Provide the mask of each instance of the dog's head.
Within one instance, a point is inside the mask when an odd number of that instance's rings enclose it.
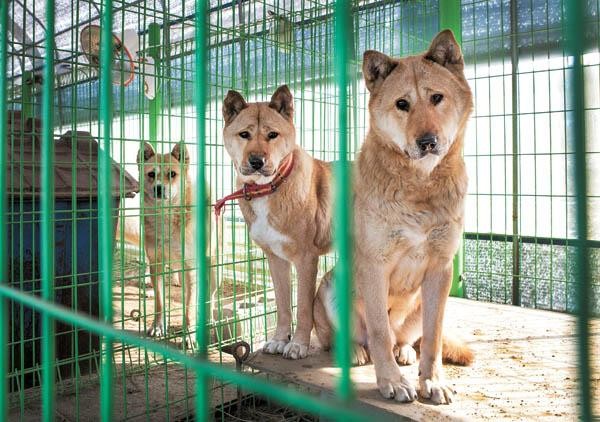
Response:
[[[145,143],[144,147],[139,150],[137,158],[140,173],[140,177],[146,198],[150,198],[156,201],[161,201],[178,202],[181,196],[182,183],[186,183],[189,160],[189,156],[186,145],[183,141],[174,146],[170,153],[162,154],[157,154],[151,144]]]
[[[287,86],[283,85],[276,90],[269,103],[247,103],[237,91],[229,91],[223,103],[222,111],[225,124],[223,131],[224,143],[227,150],[242,181],[264,183],[269,181],[274,175],[282,160],[292,152],[295,146],[295,128],[293,122],[293,100],[292,95]]]
[[[450,29],[439,33],[432,42],[427,52],[421,55],[398,59],[394,59],[379,52],[370,50],[364,53],[363,72],[366,85],[370,93],[369,107],[373,129],[385,142],[389,142],[392,147],[409,158],[413,164],[427,173],[431,172],[449,151],[460,130],[464,130],[464,126],[472,109],[472,94],[463,73],[464,65],[462,52]]]

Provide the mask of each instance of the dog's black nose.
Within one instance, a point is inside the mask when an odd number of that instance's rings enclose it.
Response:
[[[424,152],[433,150],[436,147],[437,143],[437,136],[433,134],[429,133],[427,133],[421,137],[416,140],[416,142],[420,150]]]
[[[156,198],[161,198],[163,193],[162,187],[161,185],[158,185],[154,186],[154,194]]]
[[[264,157],[256,155],[250,155],[248,160],[251,167],[255,170],[259,170],[264,166],[265,162],[265,161]]]

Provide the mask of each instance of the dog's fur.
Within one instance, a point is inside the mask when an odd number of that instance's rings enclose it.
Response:
[[[152,284],[155,292],[155,315],[154,320],[148,331],[149,336],[162,336],[166,334],[166,328],[163,321],[164,294],[165,264],[172,271],[178,271],[180,285],[185,287],[184,294],[184,309],[186,336],[186,343],[190,348],[193,343],[190,333],[196,330],[196,295],[195,256],[194,241],[195,237],[192,212],[192,184],[188,173],[189,163],[189,156],[185,143],[181,142],[175,145],[170,153],[158,154],[148,142],[138,153],[137,159],[144,196],[143,205],[144,223],[143,230],[145,250],[149,261]]]
[[[450,30],[437,34],[426,54],[396,60],[373,50],[364,53],[363,74],[369,93],[370,130],[356,162],[354,191],[355,245],[354,251],[356,296],[354,311],[354,322],[358,361],[372,359],[380,392],[384,397],[404,401],[416,400],[417,395],[412,383],[402,374],[397,364],[415,363],[416,353],[412,346],[420,337],[419,387],[421,396],[437,404],[452,401],[452,390],[443,377],[442,358],[460,364],[469,364],[473,358],[472,352],[459,341],[445,340],[442,348],[442,327],[445,305],[452,279],[452,261],[459,244],[463,225],[464,201],[467,190],[467,176],[461,152],[466,124],[472,109],[472,94],[463,72],[464,63],[461,51]],[[331,314],[335,298],[327,276],[319,288],[314,309],[317,335],[325,348],[331,344]],[[437,144],[427,145],[433,138]]]
[[[263,250],[268,260],[275,291],[277,310],[277,327],[274,335],[263,347],[263,352],[275,354],[282,353],[285,358],[297,359],[306,357],[313,323],[312,312],[319,256],[327,252],[331,246],[331,172],[329,164],[312,158],[296,144],[293,117],[293,98],[286,85],[277,88],[269,103],[247,103],[241,95],[234,91],[229,91],[223,103],[223,115],[225,124],[223,132],[225,147],[231,157],[237,172],[237,184],[239,188],[245,183],[261,184],[270,182],[283,159],[292,153],[294,158],[294,164],[291,174],[275,192],[267,196],[250,200],[240,199],[239,204],[251,237]],[[298,278],[297,303],[298,323],[293,337],[290,342],[292,317],[290,299],[290,264],[295,264]],[[250,157],[264,160],[264,166],[256,171],[250,163]],[[277,134],[272,140],[269,134]]]

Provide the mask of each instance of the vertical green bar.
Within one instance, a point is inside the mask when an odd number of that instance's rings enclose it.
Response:
[[[158,124],[159,118],[162,108],[162,95],[160,95],[160,84],[159,84],[156,91],[155,98],[149,101],[149,139],[151,144],[156,148],[158,139]],[[160,25],[156,23],[151,23],[148,27],[149,46],[150,46],[148,54],[154,59],[155,80],[160,82],[160,70],[161,66],[160,61],[160,56],[161,32]]]
[[[0,141],[0,185],[0,233],[5,233],[6,222],[5,219],[7,209],[6,206],[6,159],[7,155],[5,150],[7,143],[3,140],[7,139],[7,57],[8,33],[8,1],[0,1]],[[7,402],[8,350],[8,342],[6,326],[0,328],[0,420],[7,420]],[[7,274],[6,235],[0,235],[0,284],[5,283]],[[7,303],[4,297],[0,295],[0,321],[7,321]]]
[[[439,29],[451,29],[459,45],[462,44],[462,27],[461,4],[461,0],[439,0]],[[453,263],[453,279],[450,294],[451,296],[464,297],[464,288],[462,280],[463,262],[464,256],[462,242],[462,241]]]
[[[54,0],[47,0],[46,5],[46,20],[45,59],[43,77],[42,106],[42,140],[41,163],[41,263],[42,275],[41,279],[42,299],[52,303],[54,296],[54,217],[53,212],[54,204],[53,181],[54,171],[53,167],[54,149],[53,124],[54,110],[53,106],[54,96],[54,47],[55,9]],[[42,420],[49,422],[54,421],[54,383],[55,379],[54,366],[55,345],[54,334],[54,320],[47,313],[42,313],[41,355],[42,359]]]
[[[22,108],[21,113],[23,121],[34,116],[33,99],[33,84],[34,86],[33,78],[34,76],[32,71],[25,71],[22,76],[21,95],[21,106]]]
[[[348,40],[352,39],[351,1],[337,0],[335,4],[335,77],[338,94],[338,161],[335,169],[335,242],[338,254],[338,260],[335,270],[335,279],[336,295],[339,304],[338,315],[339,326],[336,332],[335,347],[336,361],[341,370],[341,374],[337,390],[339,397],[343,400],[349,400],[352,396],[352,385],[350,377],[351,321],[352,279],[352,221],[351,208],[346,205],[351,202],[351,184],[350,169],[348,161],[348,147],[349,143],[348,128],[348,86],[349,76],[348,55],[350,48]]]
[[[573,167],[575,181],[576,207],[577,239],[578,252],[576,258],[577,268],[577,300],[578,322],[577,326],[579,359],[578,370],[580,401],[580,419],[584,421],[592,420],[591,378],[589,346],[589,333],[590,299],[591,295],[589,251],[587,243],[588,229],[586,141],[583,68],[582,61],[583,50],[585,43],[583,23],[585,22],[585,8],[586,2],[576,1],[569,1],[564,3],[566,10],[566,38],[567,54],[573,59],[573,67],[567,80],[568,103],[572,111],[572,119],[568,135],[571,143],[571,149],[574,153],[574,163]]]
[[[195,87],[195,96],[197,119],[197,158],[198,168],[196,177],[197,205],[195,217],[198,242],[196,246],[197,278],[197,327],[194,327],[196,334],[196,340],[198,344],[198,350],[201,360],[206,358],[207,345],[206,320],[207,313],[206,304],[208,280],[208,269],[206,253],[207,241],[207,234],[206,191],[206,164],[205,159],[206,135],[207,69],[208,65],[207,56],[207,2],[203,0],[196,0],[195,5],[195,66],[196,70]],[[210,403],[208,380],[205,374],[200,371],[196,371],[196,412],[195,419],[201,421],[207,420]]]
[[[518,68],[519,55],[518,52],[518,27],[517,0],[510,0],[510,7],[511,35],[511,88],[512,94],[511,107],[512,117],[511,121],[512,127],[512,158],[511,162],[512,168],[512,259],[512,304],[516,306],[521,306],[520,279],[520,261],[521,257],[520,252],[519,223],[519,166],[520,162],[519,157],[519,124],[518,105],[519,101],[518,94],[518,79],[519,81]]]
[[[101,13],[100,78],[100,93],[99,116],[100,140],[98,162],[98,207],[100,283],[101,316],[105,323],[112,325],[112,231],[111,202],[113,194],[111,188],[111,165],[110,148],[112,117],[112,91],[111,70],[113,51],[112,23],[113,19],[112,0],[104,0]],[[101,420],[105,422],[112,422],[112,405],[113,351],[112,338],[103,335],[102,342],[101,369],[101,399]]]

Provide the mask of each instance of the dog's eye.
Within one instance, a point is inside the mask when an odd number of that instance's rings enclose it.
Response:
[[[276,132],[275,132],[271,131],[273,132],[269,132],[267,136],[268,136],[269,139],[273,139],[277,138],[279,134]]]
[[[177,175],[178,174],[174,171],[170,171],[169,174],[169,178],[175,178]]]
[[[239,133],[239,136],[244,139],[249,139],[250,137],[250,133],[248,131],[244,131]]]
[[[155,173],[154,171],[150,171],[148,174],[148,176],[150,179],[154,179],[155,177]]]
[[[396,101],[396,105],[397,109],[408,112],[410,108],[409,102],[404,99],[400,99]]]
[[[436,93],[431,96],[431,101],[433,105],[437,105],[442,101],[444,97],[443,94]]]

